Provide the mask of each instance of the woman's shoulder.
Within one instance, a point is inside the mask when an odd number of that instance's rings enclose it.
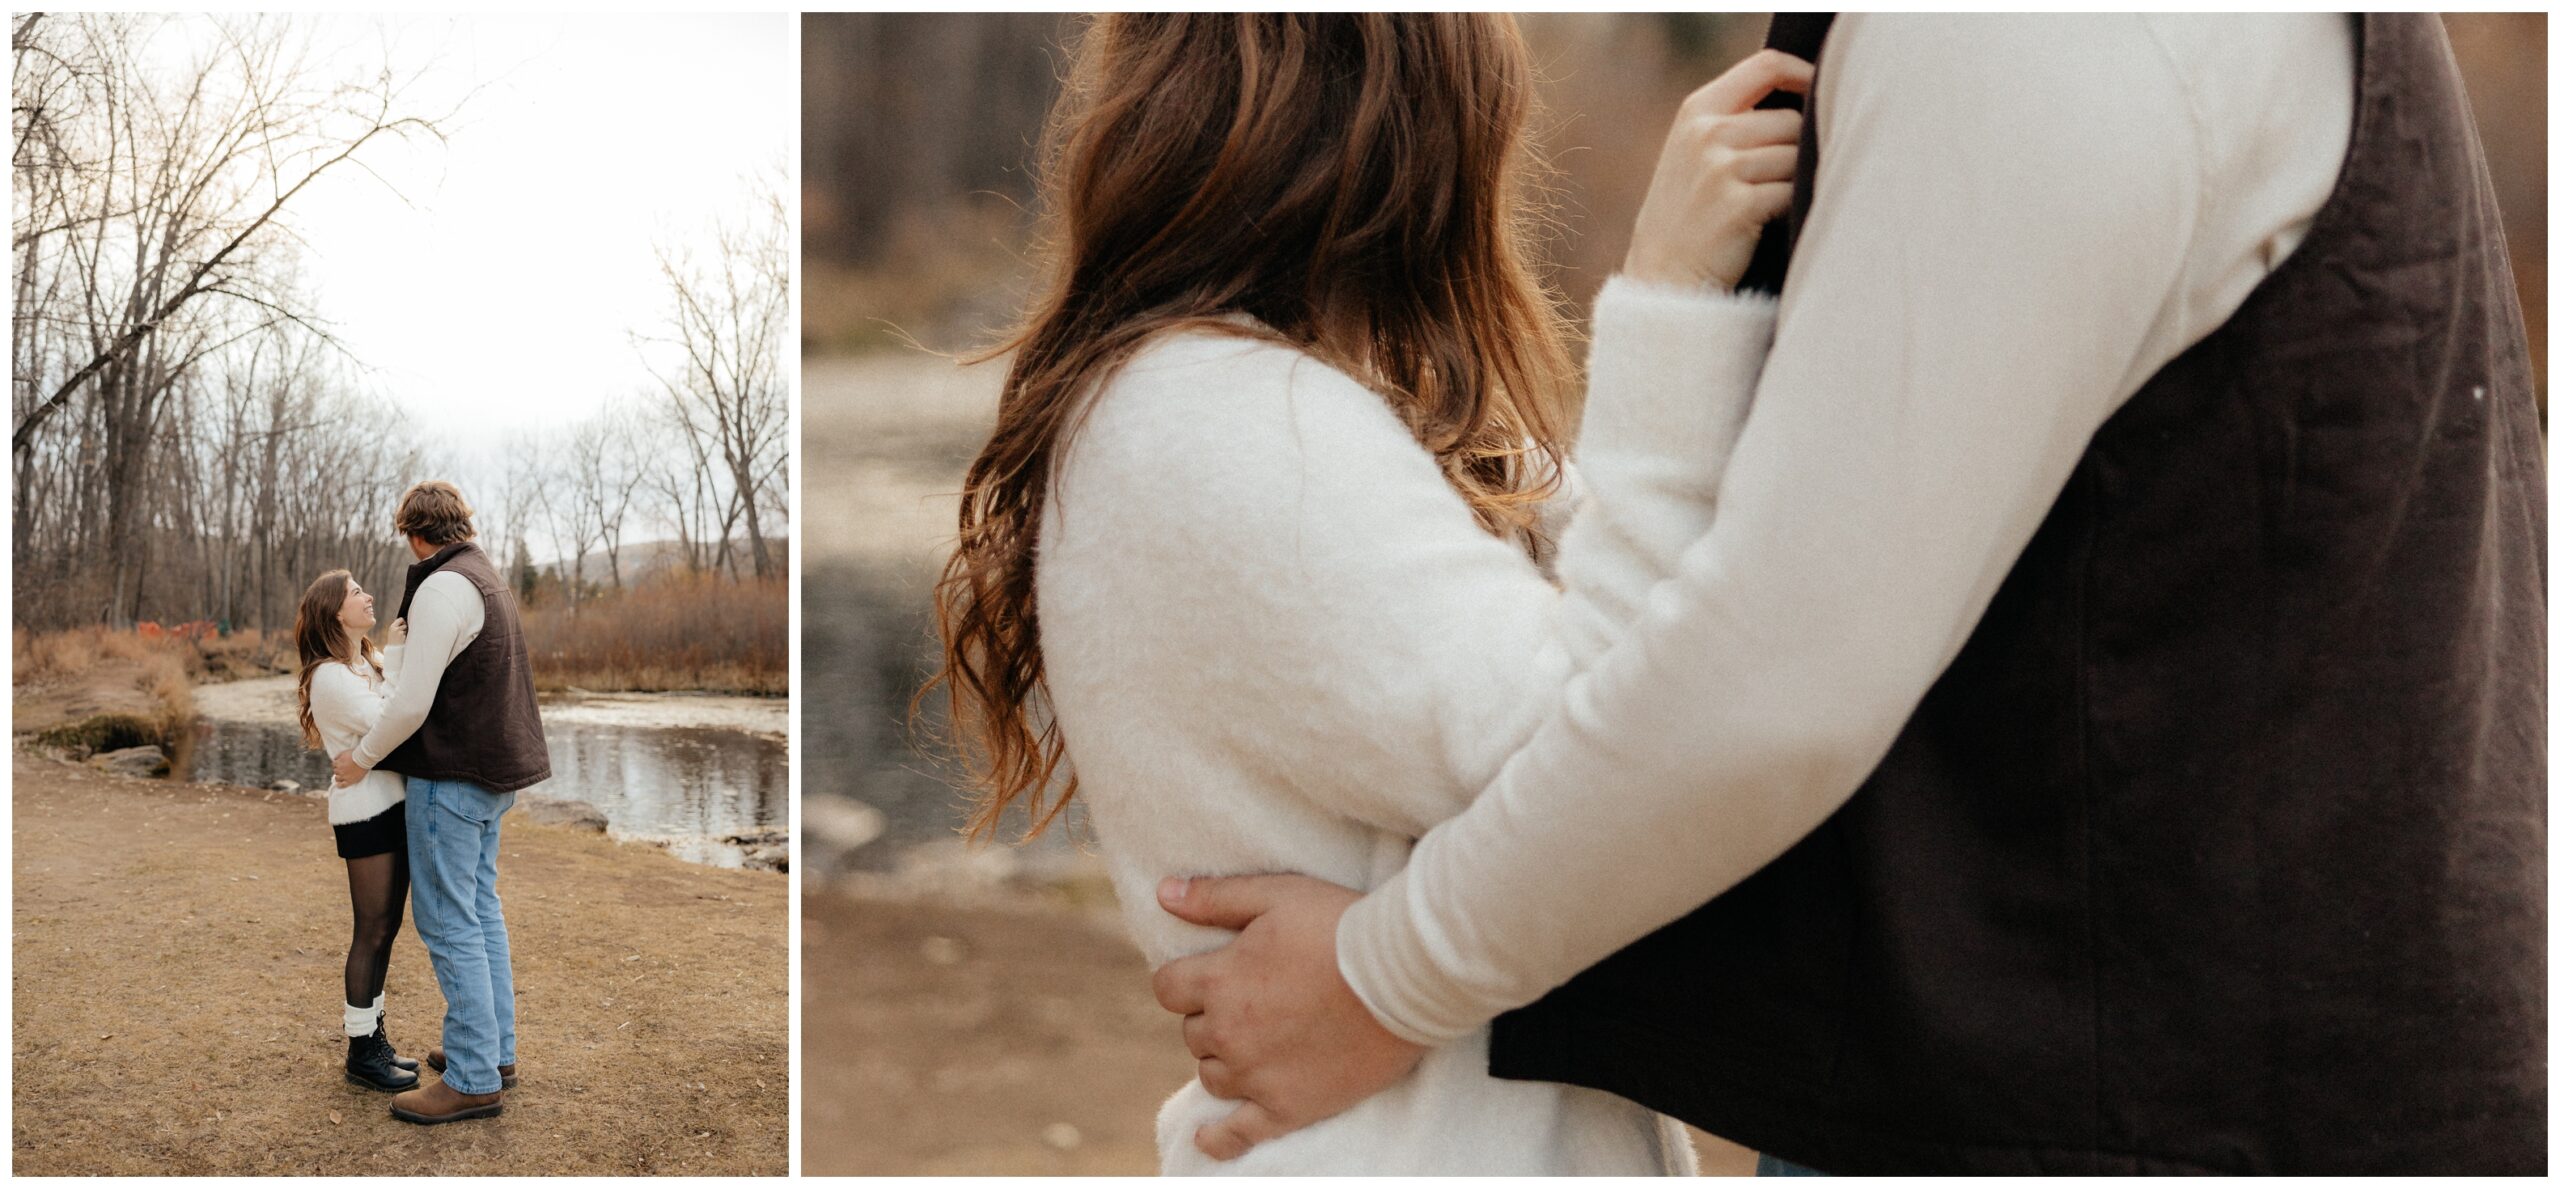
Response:
[[[1079,468],[1208,471],[1229,475],[1297,465],[1291,460],[1370,448],[1419,449],[1383,397],[1338,368],[1300,348],[1239,330],[1193,327],[1163,332],[1141,347],[1102,383],[1071,447]]]
[[[1377,510],[1453,498],[1438,465],[1384,399],[1335,367],[1289,345],[1208,331],[1171,333],[1146,347],[1105,384],[1083,425],[1076,428],[1054,474],[1051,510],[1061,524],[1046,541],[1052,557],[1089,545],[1114,558],[1139,545],[1185,551],[1194,561],[1211,554],[1293,555],[1311,525],[1377,515]]]
[[[1298,417],[1388,414],[1384,398],[1332,364],[1295,345],[1265,337],[1240,324],[1232,329],[1220,326],[1191,326],[1164,331],[1151,338],[1106,379],[1097,396],[1098,410],[1159,413],[1181,411],[1227,428],[1270,421],[1284,413]]]
[[[325,691],[332,694],[370,692],[373,674],[361,659],[353,661],[331,661],[320,664],[313,670],[312,684],[313,696],[317,697]]]

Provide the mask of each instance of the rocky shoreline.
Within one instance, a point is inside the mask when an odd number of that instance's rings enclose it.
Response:
[[[111,775],[155,779],[170,777],[174,761],[163,745],[146,743],[94,751],[76,744],[47,743],[41,737],[32,737],[23,744],[35,757],[80,764]],[[709,843],[738,850],[741,870],[787,873],[792,862],[789,830],[776,828],[710,836]],[[581,800],[530,795],[519,799],[519,808],[526,819],[604,836],[610,832],[610,820],[594,804]],[[308,789],[295,780],[281,779],[263,785],[264,791],[319,798],[326,790]],[[627,837],[616,840],[667,850],[672,840]]]

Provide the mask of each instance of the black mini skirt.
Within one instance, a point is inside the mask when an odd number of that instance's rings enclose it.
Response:
[[[357,859],[405,850],[405,802],[400,802],[369,819],[357,822],[333,825],[338,855],[343,859]]]

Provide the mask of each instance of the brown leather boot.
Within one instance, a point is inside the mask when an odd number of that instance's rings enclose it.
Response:
[[[502,1089],[513,1089],[517,1085],[516,1065],[511,1064],[497,1066],[501,1079]],[[427,1061],[431,1068],[441,1075],[446,1069],[446,1057],[444,1051],[439,1047],[430,1050]]]
[[[390,1103],[390,1112],[396,1119],[421,1124],[434,1124],[471,1119],[495,1117],[502,1112],[502,1092],[478,1095],[461,1093],[440,1081],[394,1095]]]

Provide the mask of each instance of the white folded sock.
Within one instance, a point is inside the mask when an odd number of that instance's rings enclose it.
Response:
[[[348,1005],[344,1006],[344,1027],[347,1036],[351,1038],[370,1036],[378,1026],[382,1011],[381,1000],[378,995],[373,1004],[366,1007]]]

